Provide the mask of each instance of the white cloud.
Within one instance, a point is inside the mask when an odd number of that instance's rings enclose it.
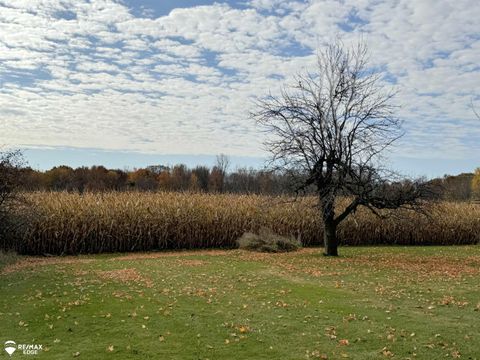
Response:
[[[261,140],[248,116],[254,97],[276,91],[297,72],[315,65],[315,47],[341,34],[347,43],[357,40],[361,34],[368,41],[374,65],[384,70],[387,77],[396,79],[397,103],[402,106],[398,113],[404,119],[408,135],[402,141],[401,155],[460,158],[480,149],[480,129],[469,107],[471,100],[477,98],[480,108],[480,35],[480,6],[473,0],[440,0],[380,2],[375,0],[315,1],[252,0],[247,8],[237,9],[225,4],[176,9],[166,16],[152,19],[152,12],[145,13],[149,18],[135,17],[125,5],[112,0],[0,0],[0,143],[16,146],[69,146],[184,154],[199,153],[205,154],[262,155]]]

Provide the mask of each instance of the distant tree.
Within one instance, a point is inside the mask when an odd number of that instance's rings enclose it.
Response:
[[[417,208],[422,194],[422,182],[407,182],[395,181],[395,176],[379,165],[383,151],[402,135],[400,121],[393,116],[393,108],[390,102],[393,95],[382,88],[379,75],[371,71],[367,63],[367,50],[365,45],[360,43],[356,47],[345,48],[341,42],[336,42],[318,53],[316,72],[298,76],[294,84],[283,89],[280,96],[271,95],[259,101],[257,110],[252,115],[269,135],[265,144],[272,156],[270,166],[289,175],[298,193],[313,187],[318,197],[318,204],[323,222],[325,255],[338,256],[337,226],[361,205],[380,215],[380,209],[395,209],[400,207]],[[346,195],[350,200],[347,207],[336,210],[336,198]]]
[[[73,185],[74,171],[71,167],[62,165],[62,166],[55,167],[45,172],[45,180],[47,189],[56,191],[67,190],[67,191],[74,190]]]
[[[204,166],[197,166],[192,170],[192,174],[195,174],[196,177],[198,182],[199,189],[203,192],[208,192],[209,188],[208,189],[209,183],[210,170],[208,167]]]
[[[125,189],[127,185],[128,175],[125,171],[118,169],[114,169],[116,170],[109,170],[110,176],[113,180],[113,188],[112,190],[120,191]]]
[[[240,168],[233,172],[229,176],[229,191],[233,192],[242,193],[255,193],[258,191],[258,187],[256,185],[256,172],[252,169]]]
[[[224,191],[224,175],[220,169],[215,166],[214,166],[211,171],[209,177],[209,185],[208,187],[210,192],[216,193],[220,193]]]
[[[223,154],[221,154],[216,156],[216,162],[215,166],[221,171],[225,174],[227,173],[230,166],[230,159],[227,155]]]
[[[230,165],[230,161],[227,155],[221,154],[216,157],[216,163],[212,169],[210,174],[209,185],[209,189],[214,192],[218,192],[221,193],[225,191],[225,181],[228,169]]]
[[[188,189],[193,192],[197,192],[200,191],[200,185],[199,180],[197,176],[193,171],[190,176],[189,187]]]
[[[272,172],[266,171],[259,171],[257,176],[258,178],[259,188],[259,192],[267,194],[272,193],[273,187],[273,185]]]
[[[476,200],[480,200],[480,168],[477,168],[474,173],[474,175],[471,182],[472,197]]]
[[[171,176],[170,174],[170,170],[171,169],[167,168],[160,172],[157,177],[158,185],[161,190],[165,191],[169,191],[173,189]]]
[[[81,167],[74,169],[73,180],[72,188],[73,187],[77,192],[82,193],[86,190],[87,190],[90,174],[90,169],[87,167]]]
[[[130,185],[139,190],[148,191],[152,191],[158,189],[157,175],[146,169],[138,169],[128,174],[128,181]]]
[[[146,169],[147,170],[157,175],[164,171],[168,171],[170,169],[166,166],[162,165],[150,165],[152,166],[147,166]]]
[[[110,191],[114,190],[117,184],[120,174],[114,171],[106,169],[104,166],[92,166],[86,173],[86,178],[85,189],[93,192]]]
[[[180,164],[174,166],[171,173],[171,177],[173,188],[173,190],[179,191],[183,191],[188,189],[190,184],[190,172],[188,168],[184,164]]]
[[[440,200],[444,198],[445,189],[444,185],[443,180],[442,178],[433,178],[435,179],[428,180],[426,184],[431,191],[429,195],[427,196],[428,200]]]
[[[464,173],[457,175],[448,175],[444,176],[443,181],[443,199],[451,201],[467,201],[471,198],[472,192],[472,184],[473,174],[469,173]]]
[[[21,190],[32,191],[36,191],[45,189],[44,178],[43,173],[39,171],[35,170],[30,167],[24,167],[17,170],[19,171],[18,175],[20,183],[19,184]]]

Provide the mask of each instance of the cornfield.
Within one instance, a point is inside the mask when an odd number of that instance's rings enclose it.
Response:
[[[294,201],[289,198],[247,195],[224,195],[177,193],[89,193],[85,194],[40,192],[25,194],[29,205],[18,210],[17,216],[23,219],[21,228],[15,242],[7,245],[20,253],[29,254],[69,254],[136,251],[171,249],[209,248],[213,247],[230,248],[236,246],[236,240],[245,232],[255,232],[262,227],[267,227],[282,235],[292,235],[300,239],[304,246],[320,245],[323,237],[319,215],[314,198],[301,198]],[[359,210],[342,223],[337,231],[341,245],[366,245],[387,244],[410,245],[448,245],[475,244],[480,242],[480,206],[475,204],[442,202],[429,205],[428,216],[401,210],[396,211],[384,221],[367,210]],[[342,207],[342,200],[337,206]]]

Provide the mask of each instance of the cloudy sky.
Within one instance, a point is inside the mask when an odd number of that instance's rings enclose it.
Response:
[[[230,1],[180,0],[0,0],[0,142],[3,146],[27,149],[26,156],[32,166],[44,168],[63,162],[74,166],[97,164],[118,167],[177,162],[208,163],[215,154],[224,153],[231,156],[235,164],[261,166],[263,156],[262,139],[249,116],[255,97],[276,91],[296,73],[313,66],[317,48],[340,35],[347,44],[362,38],[369,44],[372,66],[383,73],[383,81],[397,90],[398,116],[405,121],[406,134],[391,156],[391,163],[410,175],[439,175],[471,170],[480,165],[480,121],[474,117],[471,107],[472,102],[480,111],[480,3],[476,0],[321,0],[301,1],[279,0],[234,0]]]

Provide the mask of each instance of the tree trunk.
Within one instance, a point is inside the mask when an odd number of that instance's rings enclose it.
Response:
[[[338,256],[338,244],[336,234],[336,225],[333,219],[324,220],[324,246],[325,250],[324,255],[327,256]]]
[[[322,216],[324,232],[324,249],[325,247],[324,256],[338,256],[338,245],[336,235],[336,230],[337,224],[335,221],[335,206],[334,201],[335,197],[334,194],[328,193],[320,194],[319,203],[322,210]]]

